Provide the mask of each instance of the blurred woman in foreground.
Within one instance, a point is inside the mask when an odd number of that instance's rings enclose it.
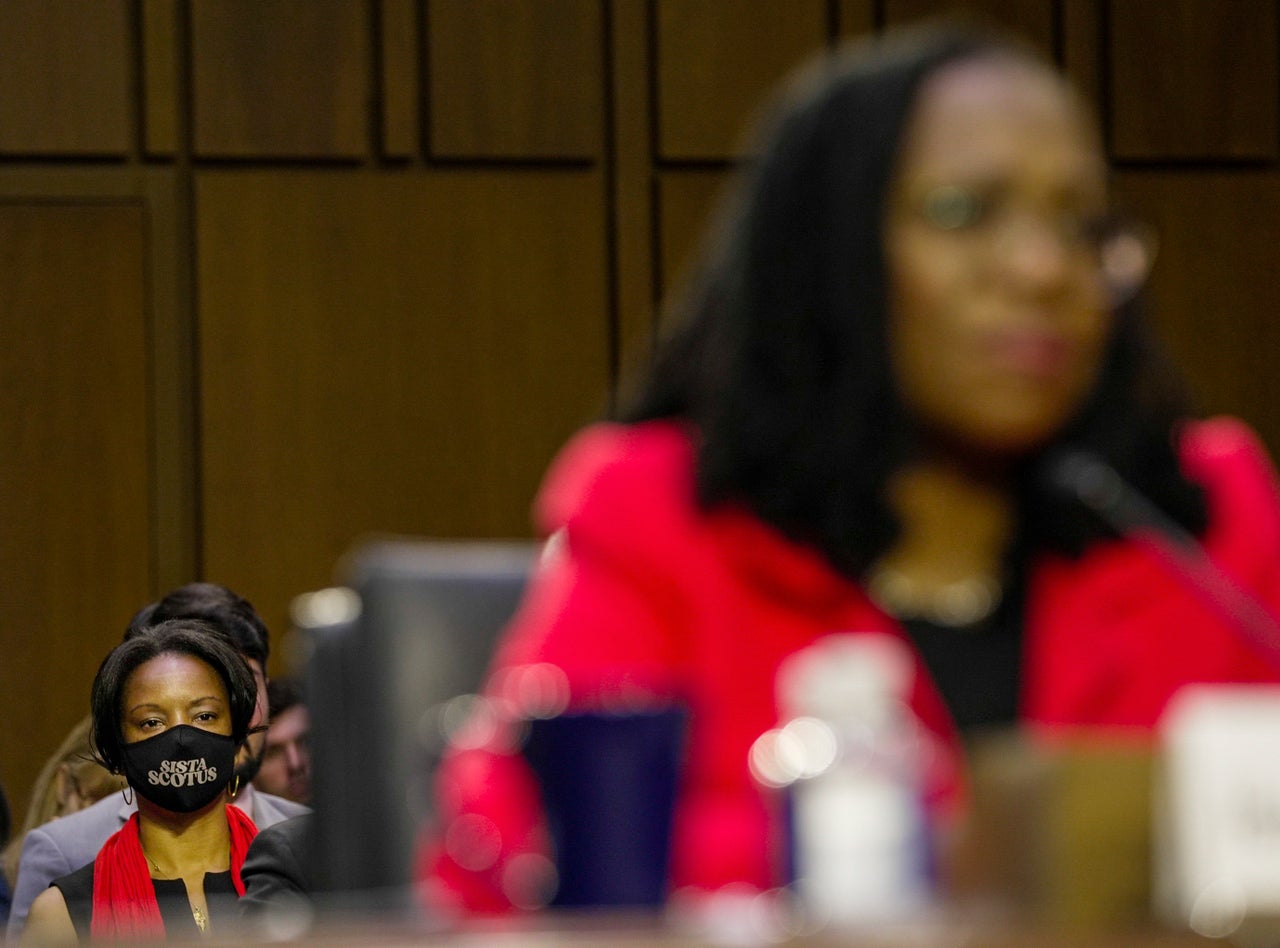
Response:
[[[567,711],[616,713],[677,704],[689,712],[666,886],[711,890],[736,883],[762,890],[788,882],[781,798],[751,776],[750,748],[785,713],[776,675],[784,660],[835,633],[882,633],[904,644],[912,660],[905,698],[935,743],[925,787],[934,818],[944,824],[964,803],[963,737],[987,727],[1152,729],[1176,690],[1192,681],[1276,680],[1279,666],[1238,619],[1208,604],[1174,571],[1078,502],[1079,459],[1129,482],[1256,600],[1270,622],[1280,604],[1280,507],[1272,467],[1252,432],[1235,419],[1193,420],[1177,378],[1156,356],[1134,296],[1148,263],[1140,233],[1112,214],[1100,136],[1078,98],[1051,67],[1017,43],[964,29],[910,30],[823,60],[789,84],[709,239],[695,280],[670,314],[670,333],[618,422],[591,426],[569,444],[550,470],[536,505],[540,527],[558,537],[498,655],[489,693],[512,717],[531,716],[527,668],[558,684]],[[436,865],[441,890],[472,910],[537,904],[547,881],[517,870],[548,845],[536,780],[499,732],[488,745],[455,750],[441,779],[442,853]]]

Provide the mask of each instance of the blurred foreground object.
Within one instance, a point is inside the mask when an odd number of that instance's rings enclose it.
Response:
[[[945,900],[972,912],[1074,934],[1152,930],[1152,826],[1151,822],[1152,750],[1143,738],[1120,731],[1070,734],[1046,741],[1017,731],[1000,731],[977,737],[970,745],[972,804],[965,820],[940,845]]]
[[[926,732],[907,703],[915,665],[907,646],[890,635],[831,635],[788,658],[780,668],[778,689],[786,724],[763,735],[752,747],[751,766],[756,778],[769,787],[786,789],[788,795],[792,876],[806,914],[817,923],[839,927],[903,921],[930,907],[934,894],[932,843],[924,798],[922,757]]]
[[[475,542],[400,538],[370,541],[357,546],[337,569],[344,586],[309,593],[293,603],[293,620],[309,644],[305,691],[311,697],[312,798],[315,811],[313,880],[320,914],[416,918],[419,901],[413,890],[419,836],[437,830],[432,783],[439,758],[450,740],[466,740],[462,728],[483,729],[484,699],[476,695],[497,633],[514,611],[534,558],[535,547],[527,542]],[[466,827],[438,827],[446,835],[465,835]]]
[[[1130,762],[1103,749],[1053,758],[1049,797],[1022,837],[1048,877],[1040,897],[1048,908],[1073,886],[1114,896],[1150,885],[1145,768],[1164,708],[1189,683],[1280,681],[1274,617],[1280,614],[1280,499],[1275,471],[1255,433],[1235,418],[1196,419],[1180,374],[1163,359],[1137,295],[1147,247],[1111,205],[1105,143],[1084,103],[1055,66],[1017,40],[949,23],[905,27],[822,56],[782,84],[710,229],[690,278],[661,315],[664,337],[611,418],[581,430],[552,462],[534,507],[539,529],[557,539],[494,656],[485,693],[501,697],[528,674],[556,683],[560,716],[624,714],[679,707],[688,717],[665,876],[652,882],[678,904],[783,906],[823,862],[832,887],[808,885],[811,901],[908,911],[906,841],[912,834],[899,775],[826,770],[806,752],[854,744],[843,724],[793,706],[826,686],[786,687],[788,661],[851,636],[887,636],[910,658],[899,695],[922,736],[916,776],[930,833],[945,842],[979,797],[969,753],[982,733],[1015,728],[1051,750],[1125,734],[1139,750],[1132,787],[1121,778]],[[522,884],[562,857],[552,846],[572,809],[547,805],[544,779],[505,741],[470,741],[444,760],[441,792],[464,846],[441,844],[437,886],[474,914],[546,905],[546,893]],[[1196,561],[1153,555],[1148,505]],[[784,764],[794,743],[806,750],[794,782],[762,780],[760,763]],[[1122,913],[1067,896],[1068,915],[1121,922]],[[870,798],[882,799],[859,830],[836,796]],[[834,694],[860,675],[833,658]],[[1123,485],[1119,514],[1145,514],[1116,522],[1106,498]]]
[[[680,708],[659,708],[628,713],[565,713],[530,720],[523,752],[537,776],[540,793],[548,815],[551,850],[555,856],[556,887],[548,902],[555,907],[578,908],[608,905],[658,908],[665,903],[671,829],[687,726],[687,713]]]
[[[1161,724],[1162,765],[1157,774],[1157,894],[1162,915],[1175,924],[1186,925],[1207,936],[1258,939],[1261,931],[1270,932],[1266,943],[1280,943],[1280,687],[1219,685],[1188,688],[1174,701]]]

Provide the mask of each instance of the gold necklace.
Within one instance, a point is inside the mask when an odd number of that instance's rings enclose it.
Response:
[[[976,625],[994,613],[1002,598],[1002,586],[997,578],[984,576],[973,576],[944,585],[935,590],[926,590],[899,571],[886,567],[874,566],[867,580],[867,590],[871,599],[886,612],[899,619],[923,619],[934,624],[958,628]]]
[[[208,917],[203,910],[192,903],[191,908],[193,918],[197,927],[202,934],[207,931],[208,921]],[[149,855],[144,850],[144,857],[158,878],[163,879],[170,879],[169,875],[163,872]]]

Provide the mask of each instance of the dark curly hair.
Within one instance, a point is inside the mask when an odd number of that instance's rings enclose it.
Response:
[[[204,662],[218,674],[227,690],[231,723],[231,736],[238,746],[245,740],[255,708],[257,692],[255,679],[245,660],[225,632],[207,622],[197,619],[173,619],[136,631],[119,644],[105,657],[96,674],[91,691],[92,743],[97,757],[106,768],[114,773],[120,772],[124,689],[131,674],[145,662],[165,654],[185,654]]]
[[[668,316],[674,330],[663,339],[639,388],[621,402],[621,421],[676,417],[693,423],[698,439],[696,484],[702,506],[730,503],[744,506],[792,538],[817,547],[839,571],[857,579],[894,540],[899,526],[886,500],[886,482],[907,457],[910,426],[887,357],[888,295],[883,241],[885,208],[901,140],[922,81],[943,66],[963,60],[1012,57],[1051,68],[1022,44],[983,29],[951,23],[916,28],[825,57],[795,78],[769,114],[762,139],[721,209],[692,280]],[[1195,534],[1204,531],[1203,493],[1181,476],[1173,442],[1175,425],[1190,412],[1182,385],[1158,351],[1133,301],[1119,309],[1100,377],[1086,402],[1054,442],[1094,450]],[[1075,554],[1108,531],[1104,524],[1042,487],[1038,470],[1049,447],[1019,461],[1023,541]]]

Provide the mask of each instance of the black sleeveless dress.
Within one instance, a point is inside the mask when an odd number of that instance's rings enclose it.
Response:
[[[185,884],[181,879],[171,880],[152,879],[167,938],[184,940],[199,938],[201,934],[192,914]],[[93,862],[52,882],[61,890],[78,937],[83,941],[90,939],[94,872]],[[210,920],[209,933],[229,931],[238,924],[237,895],[230,871],[218,873],[206,873],[204,887]]]

